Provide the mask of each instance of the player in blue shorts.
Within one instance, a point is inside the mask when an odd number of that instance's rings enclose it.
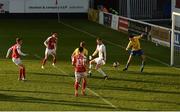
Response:
[[[141,70],[139,71],[143,72],[145,63],[145,56],[143,50],[142,51],[141,46],[139,40],[140,39],[143,37],[143,34],[142,34],[138,36],[134,36],[130,35],[129,37],[129,41],[130,40],[126,49],[127,52],[131,47],[131,50],[130,55],[125,68],[124,67],[123,71],[127,71],[132,59],[132,56],[137,56],[135,55],[141,56],[142,60]]]

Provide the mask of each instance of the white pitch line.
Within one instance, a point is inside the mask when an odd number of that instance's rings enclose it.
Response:
[[[86,88],[87,90],[93,94],[98,97],[107,104],[114,108],[115,109],[119,109],[109,101],[104,98],[94,91],[89,88]],[[69,74],[61,69],[56,67],[56,69],[63,73],[65,75],[69,75]],[[37,59],[41,59],[42,58],[38,55],[36,54],[33,56],[37,58]],[[72,79],[73,79],[73,78],[72,77]]]
[[[119,109],[117,107],[107,100],[94,91],[89,88],[86,88],[87,90],[93,94],[98,97],[107,104],[116,109]],[[61,69],[56,68],[58,69],[56,70],[59,70],[64,74],[70,75]]]
[[[70,28],[83,33],[88,35],[94,38],[97,38],[98,36],[83,30],[68,24],[61,22],[60,23]],[[160,63],[164,65],[169,66],[169,64],[155,58],[149,56],[145,56],[148,58],[156,62]],[[104,41],[115,46],[119,47],[123,49],[125,49],[125,47],[121,45],[119,45],[110,41],[104,39]]]

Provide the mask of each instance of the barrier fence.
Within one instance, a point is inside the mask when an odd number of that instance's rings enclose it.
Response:
[[[113,29],[118,31],[122,31],[127,33],[138,34],[144,33],[146,35],[146,39],[155,43],[161,45],[165,46],[170,47],[170,41],[171,33],[171,29],[164,27],[156,25],[141,21],[124,17],[111,14],[112,13],[107,13],[100,11],[92,9],[89,9],[88,17],[90,21],[94,21],[100,24],[105,25],[105,26]]]

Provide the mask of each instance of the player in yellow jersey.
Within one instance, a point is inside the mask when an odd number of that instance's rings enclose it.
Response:
[[[88,55],[88,51],[85,47],[86,45],[84,41],[80,42],[80,47],[83,47],[83,52],[81,53],[85,54],[83,55],[87,57]],[[79,54],[79,48],[76,48],[72,54],[72,56],[70,57],[72,57]]]
[[[132,58],[132,56],[137,56],[135,55],[141,56],[142,60],[141,71],[142,73],[144,68],[145,62],[145,56],[143,50],[142,51],[141,46],[139,40],[140,39],[143,37],[143,34],[142,34],[138,36],[134,36],[130,35],[129,37],[129,41],[130,40],[126,49],[127,52],[131,47],[131,50],[130,55],[125,68],[122,70],[124,71],[128,70],[128,68],[131,62]]]

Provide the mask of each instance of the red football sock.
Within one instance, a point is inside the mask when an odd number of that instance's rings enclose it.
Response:
[[[22,79],[23,69],[19,69],[19,79]]]
[[[53,58],[53,62],[55,65],[56,62],[56,58]]]
[[[23,74],[24,79],[26,75],[25,71],[25,68],[22,69],[23,73]]]
[[[42,65],[45,65],[47,60],[48,59],[43,59]]]
[[[83,80],[82,86],[82,90],[85,90],[86,86],[86,82],[87,84],[86,80]]]
[[[78,90],[79,85],[78,82],[75,82],[74,86],[75,90]]]

